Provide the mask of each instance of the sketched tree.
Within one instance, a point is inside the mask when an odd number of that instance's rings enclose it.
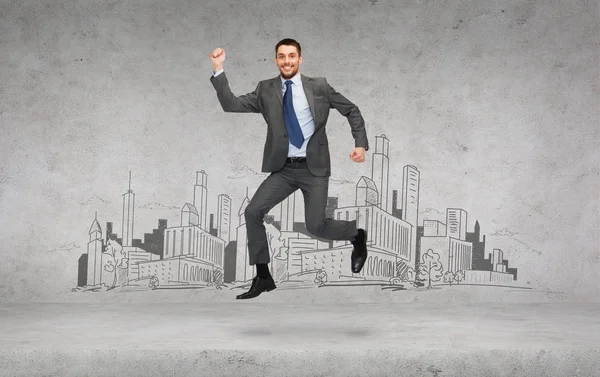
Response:
[[[416,276],[415,270],[411,267],[408,267],[407,271],[406,269],[406,272],[402,278],[402,281],[405,282],[414,281]]]
[[[114,272],[114,276],[113,283],[109,289],[112,289],[116,287],[118,269],[128,269],[128,258],[126,258],[126,253],[121,245],[115,240],[109,239],[107,243],[106,247],[102,253],[107,255],[110,257],[107,261],[103,267],[105,271],[110,272]]]
[[[268,244],[270,249],[270,253],[273,257],[278,259],[283,260],[287,259],[287,255],[282,255],[282,251],[284,251],[285,246],[285,240],[281,238],[281,233],[274,225],[270,223],[265,223],[265,226]]]
[[[440,261],[440,256],[431,249],[427,249],[429,250],[421,256],[421,262],[419,266],[418,276],[421,281],[426,280],[428,281],[427,289],[431,288],[431,282],[439,281],[442,276],[442,265]]]
[[[317,272],[314,282],[315,283],[320,285],[327,282],[327,274],[325,270],[321,269]]]
[[[465,271],[461,270],[457,271],[456,271],[454,275],[454,280],[458,283],[464,281],[465,277]]]
[[[154,290],[158,288],[159,284],[159,280],[157,276],[153,275],[150,280],[148,286]]]
[[[453,281],[455,280],[455,276],[454,272],[450,271],[446,271],[443,276],[443,281],[446,283],[450,284],[451,287]]]

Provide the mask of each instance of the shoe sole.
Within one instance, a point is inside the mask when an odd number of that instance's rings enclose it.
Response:
[[[264,288],[266,289],[262,292],[269,292],[277,288],[276,286],[272,286],[273,287]],[[236,296],[236,299],[247,299],[244,297],[239,297],[242,296],[242,295],[244,294]],[[256,297],[258,297],[257,295]]]

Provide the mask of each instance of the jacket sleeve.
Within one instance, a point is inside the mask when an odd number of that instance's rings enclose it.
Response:
[[[365,126],[365,122],[358,107],[329,85],[329,84],[325,78],[325,84],[327,89],[328,97],[330,104],[330,108],[335,109],[342,115],[347,118],[350,126],[352,135],[355,141],[355,147],[362,147],[369,151],[369,145]]]
[[[222,107],[225,112],[248,113],[260,113],[258,99],[260,84],[260,82],[254,91],[244,95],[236,96],[231,91],[224,71],[216,76],[211,76],[210,80],[216,91],[218,99]]]

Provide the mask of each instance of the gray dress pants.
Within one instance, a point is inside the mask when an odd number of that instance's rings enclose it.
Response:
[[[260,185],[247,206],[244,213],[246,222],[250,265],[270,263],[269,247],[264,224],[264,217],[275,206],[299,189],[303,192],[305,210],[305,221],[308,232],[318,238],[330,240],[353,240],[357,233],[356,220],[346,221],[326,218],[325,212],[328,196],[329,177],[314,176],[308,169],[305,162],[287,162],[281,170],[271,173]]]

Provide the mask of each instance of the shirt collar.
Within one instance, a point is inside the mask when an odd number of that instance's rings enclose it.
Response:
[[[299,71],[295,76],[290,79],[296,86],[302,86],[302,84],[301,75]],[[285,82],[289,79],[284,79],[280,74],[281,85],[282,89],[285,89]]]

